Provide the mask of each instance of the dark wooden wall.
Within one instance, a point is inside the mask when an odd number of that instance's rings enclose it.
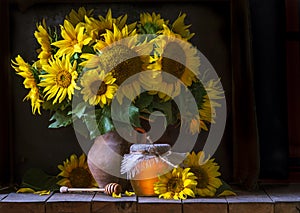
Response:
[[[300,94],[299,96],[300,86],[299,82],[300,80],[300,0],[285,0],[286,18],[285,40],[286,50],[286,72],[287,84],[288,116],[288,124],[289,146],[289,153],[290,159],[289,163],[290,171],[290,179],[295,180],[300,180],[300,133],[299,129],[300,123]]]

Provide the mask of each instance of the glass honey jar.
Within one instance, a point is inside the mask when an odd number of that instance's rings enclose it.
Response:
[[[158,181],[158,176],[162,175],[169,171],[171,167],[165,159],[160,157],[169,152],[171,148],[169,144],[133,144],[130,148],[130,153],[125,155],[123,159],[121,169],[121,173],[127,173],[127,178],[130,179],[131,184],[134,191],[137,196],[155,196],[154,189],[154,183]]]

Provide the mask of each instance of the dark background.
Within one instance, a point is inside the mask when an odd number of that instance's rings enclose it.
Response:
[[[131,4],[125,3],[83,4],[36,4],[23,11],[13,4],[10,8],[10,50],[11,58],[15,57],[19,54],[28,62],[32,61],[36,59],[36,50],[38,46],[33,34],[36,29],[35,24],[45,18],[48,25],[59,25],[72,8],[78,8],[83,5],[88,9],[95,9],[94,14],[106,15],[107,9],[112,8],[114,18],[127,13],[129,23],[138,20],[140,12],[152,12],[161,13],[164,18],[174,21],[182,11],[187,13],[186,23],[192,23],[191,31],[197,33],[191,41],[208,58],[219,74],[226,92],[226,97],[230,100],[231,81],[230,74],[230,8],[228,3],[220,3],[216,5],[212,3],[175,3],[141,3]],[[31,167],[35,167],[42,168],[50,174],[57,174],[58,171],[57,166],[59,164],[73,153],[80,153],[82,152],[74,133],[72,127],[57,129],[48,129],[50,115],[48,111],[43,111],[42,116],[36,115],[32,115],[31,110],[30,102],[22,102],[28,91],[22,86],[23,79],[15,74],[13,68],[9,69],[11,81],[12,93],[12,115],[11,122],[13,133],[12,137],[13,149],[13,171],[14,177],[18,180],[26,170]],[[224,137],[223,142],[219,149],[223,151],[216,154],[223,170],[222,172],[225,177],[230,178],[232,160],[230,150],[230,135],[228,132]],[[230,110],[230,101],[228,108]]]
[[[140,12],[158,12],[166,19],[174,20],[181,11],[187,13],[186,23],[192,23],[191,31],[197,33],[191,41],[209,60],[219,75],[226,94],[228,117],[225,133],[221,144],[215,156],[216,160],[220,165],[222,174],[227,181],[235,183],[234,173],[237,160],[244,161],[246,159],[235,159],[234,156],[243,156],[242,152],[251,153],[249,149],[243,149],[243,142],[248,140],[248,135],[239,134],[238,140],[234,137],[233,120],[237,118],[236,109],[246,118],[239,118],[241,123],[247,128],[248,107],[255,113],[254,124],[248,126],[256,134],[253,138],[254,148],[259,153],[246,161],[259,162],[257,169],[260,181],[273,180],[290,180],[297,181],[300,152],[300,137],[297,129],[300,117],[299,88],[299,51],[299,25],[297,13],[292,9],[300,5],[299,1],[250,0],[232,1],[227,0],[211,1],[156,1],[152,2],[132,1],[116,1],[112,4],[108,1],[87,1],[83,4],[63,1],[16,1],[2,0],[0,4],[2,34],[0,66],[0,91],[2,91],[2,100],[0,106],[1,115],[0,144],[0,186],[8,183],[18,182],[26,169],[33,167],[41,168],[51,174],[55,174],[59,171],[56,166],[73,153],[81,154],[81,150],[72,128],[48,129],[50,112],[42,111],[42,116],[31,114],[30,102],[22,102],[28,91],[23,88],[22,80],[10,66],[10,59],[14,58],[19,54],[28,62],[35,60],[36,56],[35,50],[38,46],[33,35],[36,22],[46,19],[48,25],[61,23],[64,17],[72,8],[76,9],[83,5],[88,9],[95,9],[95,14],[106,15],[107,8],[112,8],[114,18],[127,12],[129,22],[138,19]],[[250,99],[247,92],[239,91],[244,87],[234,87],[236,72],[235,67],[246,67],[249,72],[247,88],[255,98],[251,105],[243,108],[233,108],[233,103]],[[287,28],[289,23],[295,23],[293,28]],[[242,54],[237,53],[236,48],[240,48]],[[249,44],[250,48],[243,48],[245,44]],[[240,144],[239,149],[235,148],[236,143]],[[249,36],[243,36],[246,32],[250,32]],[[237,72],[247,72],[243,68]]]

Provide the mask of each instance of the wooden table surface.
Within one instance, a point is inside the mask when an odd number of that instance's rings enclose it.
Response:
[[[134,196],[130,197],[114,198],[101,193],[68,193],[64,194],[58,193],[54,193],[42,196],[33,194],[12,193],[6,194],[0,194],[0,213],[55,213],[105,213],[115,213],[119,212],[126,213],[132,212],[151,213],[194,213],[198,212],[209,213],[300,213],[300,184],[291,184],[287,185],[264,185],[261,190],[253,192],[244,191],[239,189],[234,189],[238,196],[233,196],[218,198],[199,198],[182,200],[182,201],[158,199],[157,197],[138,197]]]

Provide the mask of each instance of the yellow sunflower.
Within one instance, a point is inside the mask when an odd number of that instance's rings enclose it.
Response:
[[[194,134],[198,134],[200,132],[201,126],[201,120],[196,118],[194,118],[190,120],[189,132],[194,135]]]
[[[205,83],[205,89],[209,97],[212,107],[222,107],[220,106],[222,105],[217,102],[214,100],[223,99],[224,97],[224,92],[222,88],[220,83],[220,79],[215,80],[213,79],[212,79]]]
[[[178,18],[174,21],[171,27],[171,29],[174,33],[178,34],[183,38],[188,40],[194,36],[195,34],[196,33],[191,33],[189,29],[191,25],[186,25],[184,24],[184,20],[186,16],[186,14],[184,13],[182,14],[180,14]]]
[[[91,69],[99,67],[99,66],[101,63],[101,59],[97,53],[96,54],[88,53],[84,53],[80,56],[81,60],[82,58],[83,60],[79,65],[87,69]]]
[[[94,47],[97,51],[101,51],[101,55],[99,55],[99,59],[95,59],[92,55],[85,55],[86,59],[88,59],[86,63],[90,65],[90,66],[95,65],[95,62],[99,61],[99,66],[107,72],[111,72],[114,78],[116,78],[116,83],[119,87],[122,83],[122,88],[119,88],[120,95],[117,96],[117,100],[121,103],[124,96],[130,99],[134,98],[140,94],[141,89],[140,85],[141,85],[139,77],[140,72],[147,69],[147,65],[150,54],[153,48],[153,44],[145,40],[143,43],[138,43],[138,37],[135,30],[130,33],[128,30],[127,24],[121,31],[114,23],[113,31],[107,30],[104,35],[104,40],[99,40]],[[132,77],[130,83],[125,84],[123,83],[128,77]],[[112,64],[117,66],[111,67]],[[93,62],[89,61],[93,60]]]
[[[81,92],[83,94],[83,98],[85,102],[89,102],[90,105],[95,105],[100,104],[101,108],[105,105],[110,103],[113,98],[115,93],[117,89],[117,85],[114,83],[116,79],[112,77],[111,73],[106,74],[103,70],[99,73],[96,69],[94,70],[90,70],[84,73],[84,74],[81,79],[81,84],[83,88]]]
[[[216,113],[216,107],[221,107],[221,104],[216,101],[216,100],[224,98],[224,92],[221,87],[220,84],[220,79],[216,80],[212,79],[205,83],[205,89],[207,94],[203,97],[203,103],[200,108],[199,111],[201,126],[201,128],[207,131],[208,129],[205,123],[205,122],[214,123],[215,123]]]
[[[24,60],[19,54],[15,59],[15,61],[12,60],[12,66],[15,70],[17,74],[21,76],[25,79],[23,83],[25,88],[29,89],[35,87],[36,85],[36,84],[31,68],[31,66],[27,63]]]
[[[68,55],[68,54],[72,55],[75,53],[81,53],[83,45],[88,45],[91,40],[91,38],[87,36],[85,32],[85,28],[81,25],[77,24],[75,28],[73,26],[67,19],[66,21],[65,19],[63,27],[61,24],[61,35],[63,39],[52,43],[52,45],[53,45],[59,48],[59,49],[56,54],[57,57],[60,57],[64,55],[64,54]]]
[[[187,86],[191,86],[192,82],[197,80],[196,75],[198,75],[200,64],[200,59],[197,53],[197,49],[193,47],[190,43],[177,37],[169,30],[165,30],[166,34],[157,37],[155,41],[157,48],[155,49],[156,53],[152,58],[154,62],[149,65],[148,69],[156,71],[161,71],[162,74],[160,79],[161,89],[160,91],[167,91],[171,92],[172,96],[174,97],[180,94],[180,84],[179,80]],[[164,93],[159,91],[158,96],[166,101],[171,98]],[[169,78],[162,73],[165,72],[175,76],[175,79]],[[166,24],[163,28],[167,29]]]
[[[50,41],[50,37],[47,31],[47,28],[46,23],[44,18],[41,24],[37,24],[37,31],[35,31],[34,35],[41,47],[38,51],[39,53],[38,57],[40,60],[40,65],[47,64],[52,55],[51,50],[52,52]]]
[[[66,20],[67,20],[74,26],[75,26],[79,23],[84,22],[85,15],[87,17],[91,17],[93,14],[93,9],[91,10],[87,10],[83,7],[80,7],[77,13],[73,8],[71,11],[69,14],[69,15],[66,16]]]
[[[204,122],[200,119],[199,114],[192,115],[192,113],[189,113],[187,110],[187,113],[181,119],[181,127],[189,134],[193,134],[191,135],[198,134],[199,134],[202,128]]]
[[[25,79],[23,82],[25,88],[30,89],[29,93],[27,95],[24,99],[25,100],[31,99],[32,113],[35,114],[37,110],[39,114],[41,114],[40,110],[41,104],[43,101],[41,98],[38,87],[37,88],[37,83],[35,79],[33,73],[32,68],[28,63],[27,64],[19,54],[15,59],[15,61],[12,61],[12,66],[15,70],[17,74],[21,76]]]
[[[94,45],[94,49],[100,51],[104,48],[125,38],[132,37],[130,36],[134,36],[138,33],[136,33],[136,29],[130,32],[127,25],[126,25],[121,29],[118,28],[116,24],[113,24],[113,28],[112,30],[106,29],[104,34],[103,35],[103,40],[100,40]]]
[[[201,151],[196,154],[193,152],[189,154],[184,162],[184,166],[191,168],[190,172],[194,173],[197,178],[197,182],[195,190],[194,190],[196,195],[198,195],[202,197],[207,197],[205,196],[211,197],[215,196],[216,192],[216,188],[217,190],[222,184],[221,180],[218,177],[221,175],[219,171],[219,166],[214,161],[214,159],[205,159],[205,155],[203,151]]]
[[[41,105],[43,102],[43,101],[40,97],[39,89],[37,87],[33,87],[35,88],[32,88],[24,99],[25,100],[26,100],[30,99],[31,101],[32,113],[35,114],[37,110],[40,115],[41,113],[40,111]]]
[[[163,29],[163,25],[168,25],[169,21],[167,20],[162,19],[160,14],[157,14],[153,12],[152,14],[148,13],[141,13],[140,16],[140,20],[138,25],[139,33],[146,34],[155,34],[162,30]]]
[[[99,20],[91,17],[85,17],[85,22],[86,22],[85,26],[87,31],[87,34],[91,37],[93,41],[101,40],[103,39],[103,35],[102,34],[106,32],[106,29],[111,30],[113,30],[113,24],[114,24],[120,29],[121,29],[125,26],[127,19],[127,14],[123,16],[119,16],[118,18],[113,18],[111,9],[109,9],[107,13],[106,17],[98,16]],[[136,24],[134,23],[127,26],[129,31],[130,32],[134,29]]]
[[[211,103],[207,95],[206,94],[203,98],[204,100],[203,105],[202,103],[200,110],[199,108],[200,121],[202,121],[200,128],[206,130],[207,132],[208,128],[206,124],[204,122],[215,123],[214,119],[216,116],[216,112],[214,107],[212,107]]]
[[[59,185],[68,187],[79,188],[89,188],[96,187],[98,186],[91,173],[89,169],[87,163],[86,156],[87,155],[83,154],[78,158],[75,154],[70,155],[70,159],[71,160],[67,159],[63,163],[63,165],[58,165],[58,167],[61,171],[58,175],[58,177],[62,177],[63,178],[56,183]]]
[[[53,58],[49,61],[49,65],[43,65],[43,70],[45,70],[46,74],[40,75],[41,79],[39,86],[44,87],[43,91],[48,100],[54,98],[53,103],[54,104],[58,102],[60,103],[67,98],[71,100],[72,96],[74,93],[74,89],[80,89],[76,84],[75,79],[76,81],[78,75],[76,69],[76,60],[73,65],[70,62],[70,56],[63,55],[62,59],[57,58]]]
[[[211,106],[211,103],[206,94],[203,98],[203,103],[202,103],[200,108],[198,111],[199,114],[189,120],[187,120],[183,119],[182,123],[189,123],[189,132],[192,134],[196,134],[200,133],[202,129],[206,131],[208,131],[207,123],[215,123],[214,119],[216,116],[215,108]]]
[[[159,198],[170,199],[185,199],[189,196],[191,197],[195,197],[195,195],[193,191],[194,188],[197,184],[196,177],[191,171],[190,173],[190,168],[187,168],[183,169],[179,167],[180,168],[175,168],[171,171],[161,176],[158,177],[159,181],[154,184],[154,192],[159,195]]]

